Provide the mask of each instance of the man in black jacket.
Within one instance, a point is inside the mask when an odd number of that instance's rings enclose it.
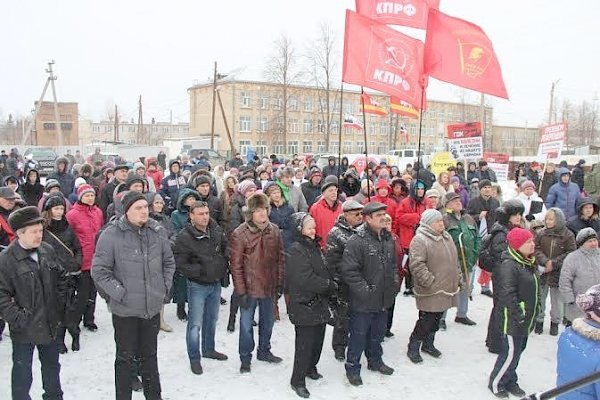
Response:
[[[477,223],[479,229],[484,218],[487,224],[487,231],[489,232],[496,219],[496,210],[500,205],[498,200],[492,197],[492,184],[490,180],[482,179],[479,183],[480,195],[477,197],[470,200],[467,206],[467,213],[471,215]]]
[[[198,375],[202,374],[201,356],[222,361],[227,360],[227,356],[215,350],[215,336],[221,293],[221,281],[227,274],[228,251],[226,238],[223,231],[217,223],[210,218],[210,212],[208,204],[203,201],[196,201],[190,208],[189,218],[191,222],[178,234],[175,244],[174,253],[177,270],[187,278],[188,297],[189,307],[186,338],[188,355],[192,372]],[[202,332],[202,355],[200,351],[199,341],[200,332]]]
[[[40,359],[44,392],[43,398],[52,399],[62,399],[62,391],[60,381],[59,349],[56,339],[64,312],[67,284],[66,273],[56,262],[56,254],[51,246],[42,242],[43,232],[42,218],[36,207],[30,206],[13,212],[7,221],[17,237],[6,250],[0,253],[0,313],[10,326],[13,351],[12,357],[13,363],[11,384],[13,399],[30,399],[29,392],[32,382],[32,359],[34,350],[37,346]]]
[[[344,361],[348,338],[349,331],[348,324],[349,301],[348,296],[348,286],[341,282],[341,263],[344,250],[351,236],[356,233],[356,229],[363,221],[362,211],[365,206],[353,200],[348,200],[343,203],[342,208],[343,214],[338,217],[334,226],[327,237],[326,255],[327,265],[331,274],[339,285],[335,307],[337,313],[332,338],[332,346],[337,360]]]
[[[399,290],[395,244],[391,235],[386,228],[387,220],[386,205],[378,202],[371,202],[364,207],[363,212],[365,222],[348,241],[342,260],[342,278],[349,287],[350,307],[350,334],[345,368],[347,377],[351,385],[362,386],[360,358],[364,350],[368,363],[368,369],[387,375],[393,374],[394,370],[385,364],[382,359],[383,351],[381,344],[383,340],[387,324],[387,309],[391,307]]]
[[[114,191],[118,185],[127,181],[129,168],[128,166],[123,164],[115,166],[114,171],[114,176],[112,180],[107,184],[103,191],[100,195],[98,206],[103,211],[105,219],[107,219],[107,214],[108,206],[113,203],[114,199]]]
[[[209,208],[210,216],[217,224],[221,226],[223,222],[222,214],[222,205],[220,200],[215,196],[211,192],[211,180],[208,176],[204,175],[200,175],[195,178],[193,183],[194,187],[193,188],[199,193],[200,197],[200,201],[206,202]]]

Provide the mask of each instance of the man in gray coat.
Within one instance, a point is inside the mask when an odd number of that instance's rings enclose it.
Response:
[[[135,365],[135,360],[139,360],[145,399],[161,399],[161,390],[157,360],[157,339],[160,323],[160,312],[165,298],[170,289],[175,268],[175,262],[166,231],[159,223],[149,218],[148,204],[144,194],[131,191],[122,197],[124,215],[110,222],[99,238],[92,264],[91,274],[99,293],[107,301],[112,317],[115,334],[116,349],[115,374],[116,399],[131,399],[131,375]]]

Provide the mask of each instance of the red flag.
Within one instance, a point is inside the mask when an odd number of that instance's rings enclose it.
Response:
[[[390,111],[397,114],[411,118],[418,119],[420,113],[419,109],[404,101],[392,96],[390,99]]]
[[[430,9],[429,13],[425,46],[424,67],[425,73],[440,80],[477,91],[508,99],[507,92],[503,80],[500,66],[491,42],[487,36],[479,26],[463,20],[446,15],[435,9]]]
[[[385,108],[380,105],[377,101],[373,100],[370,96],[366,94],[362,94],[361,110],[362,112],[363,104],[364,102],[364,112],[381,116],[384,116],[388,114]]]
[[[413,104],[421,104],[421,100],[424,80],[422,64],[423,56],[423,43],[386,26],[347,10],[346,15],[346,23],[342,80],[347,83],[365,86],[400,98]]]
[[[382,24],[390,24],[425,29],[427,25],[428,12],[429,8],[439,9],[440,0],[356,0],[356,9],[357,13],[374,20]]]

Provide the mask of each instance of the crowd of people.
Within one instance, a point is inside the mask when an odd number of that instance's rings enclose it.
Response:
[[[453,166],[435,176],[417,163],[401,171],[395,166],[369,164],[364,171],[332,156],[323,169],[312,159],[296,157],[282,162],[275,156],[245,160],[238,154],[225,166],[212,166],[202,154],[192,159],[182,156],[167,162],[165,154],[132,163],[105,161],[94,155],[79,165],[66,156],[57,159],[55,168],[42,185],[39,171],[31,167],[23,175],[9,175],[0,189],[0,330],[8,323],[13,347],[12,395],[14,399],[29,399],[33,350],[39,350],[45,399],[62,399],[59,355],[81,350],[80,329],[98,330],[94,317],[97,294],[107,303],[112,316],[115,345],[115,398],[129,399],[133,390],[143,390],[146,399],[162,398],[157,359],[158,330],[173,331],[164,319],[164,304],[176,302],[177,318],[187,323],[186,345],[191,373],[203,374],[202,359],[228,360],[215,341],[219,307],[229,301],[228,332],[235,332],[239,314],[240,373],[250,373],[254,350],[258,361],[276,364],[283,360],[272,351],[270,341],[275,321],[280,318],[280,297],[295,331],[295,354],[290,386],[299,397],[310,397],[306,380],[322,379],[318,368],[327,324],[333,326],[332,346],[336,360],[343,362],[349,384],[362,386],[361,359],[365,355],[368,369],[389,376],[395,371],[384,362],[382,341],[393,336],[394,303],[404,283],[403,296],[414,296],[418,317],[407,344],[407,359],[416,364],[424,362],[422,354],[438,359],[443,353],[435,345],[436,332],[447,329],[448,310],[457,307],[454,323],[470,326],[478,324],[467,315],[475,286],[492,299],[486,346],[498,356],[487,386],[497,398],[526,395],[519,385],[516,370],[531,333],[544,334],[547,296],[550,300],[550,335],[558,336],[560,323],[567,326],[559,341],[559,384],[579,376],[568,366],[580,357],[599,357],[600,294],[599,198],[588,196],[580,161],[571,172],[566,166],[541,168],[535,163],[518,169],[515,181],[516,196],[504,196],[494,173],[484,161]],[[580,374],[596,369],[599,362],[578,365]],[[233,285],[231,299],[223,299],[221,289]],[[258,326],[258,347],[255,342],[254,326]],[[593,393],[590,385],[578,391]]]

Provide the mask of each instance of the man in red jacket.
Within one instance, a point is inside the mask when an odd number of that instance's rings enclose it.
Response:
[[[321,246],[324,251],[326,247],[326,239],[329,233],[334,226],[337,218],[342,212],[342,204],[338,199],[338,189],[339,185],[337,176],[329,175],[325,180],[321,188],[321,196],[310,208],[309,212],[315,221],[317,236],[321,238]]]
[[[425,198],[426,187],[424,182],[420,180],[415,180],[411,186],[410,192],[410,196],[402,200],[396,211],[396,220],[397,230],[401,245],[405,254],[409,253],[408,249],[413,238],[416,230],[419,225],[421,214],[427,209]],[[408,296],[414,294],[412,289],[413,287],[412,277],[407,269],[405,284],[405,290],[402,295]],[[409,265],[407,260],[405,265]]]
[[[376,194],[369,200],[365,200],[364,205],[374,201],[379,202],[387,206],[386,212],[392,219],[392,227],[394,231],[397,231],[396,211],[398,204],[389,196],[392,192],[392,188],[390,184],[384,179],[380,179],[376,185],[375,190]]]

